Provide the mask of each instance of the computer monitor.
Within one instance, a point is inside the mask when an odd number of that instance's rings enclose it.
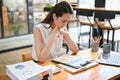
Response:
[[[105,7],[105,4],[106,0],[95,0],[95,7]]]

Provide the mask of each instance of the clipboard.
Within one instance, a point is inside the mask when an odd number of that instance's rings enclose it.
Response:
[[[82,58],[80,57],[67,54],[56,58],[54,58],[52,60],[52,62],[57,62],[55,63],[63,64],[70,67],[77,69],[83,67],[81,66],[86,66],[86,65],[91,63],[91,60],[86,58]]]

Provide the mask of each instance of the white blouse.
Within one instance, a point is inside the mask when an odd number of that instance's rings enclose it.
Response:
[[[52,49],[51,47],[50,56],[49,54],[48,59],[51,58],[52,58],[63,55],[62,47],[63,41],[63,35],[60,35],[56,40],[54,43]],[[49,24],[45,24],[41,23],[35,26],[38,27],[42,34],[42,36],[44,47],[48,41],[50,35],[52,30],[51,28],[45,28],[51,26]],[[38,61],[37,55],[36,54],[34,41],[33,40],[32,52],[32,56],[35,61]],[[44,54],[46,54],[45,52]]]

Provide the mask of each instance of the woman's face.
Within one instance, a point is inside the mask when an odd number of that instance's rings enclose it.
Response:
[[[70,19],[72,15],[70,14],[66,14],[68,13],[64,14],[62,15],[64,16],[58,17],[57,18],[55,14],[53,14],[53,22],[55,25],[55,26],[59,28],[59,29],[64,27],[67,26],[68,22]]]

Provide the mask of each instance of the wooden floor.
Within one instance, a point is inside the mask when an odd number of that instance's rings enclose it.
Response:
[[[33,49],[31,47],[27,47],[29,48],[20,49],[12,51],[1,53],[0,54],[0,80],[6,80],[5,77],[6,72],[5,74],[6,71],[6,67],[5,66],[9,64],[12,64],[17,63],[22,61],[21,53],[22,54],[24,52],[30,51]]]

